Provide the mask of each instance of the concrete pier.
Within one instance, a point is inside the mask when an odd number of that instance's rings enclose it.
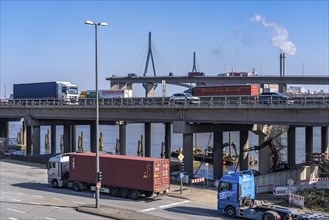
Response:
[[[90,151],[95,153],[96,151],[97,142],[96,138],[97,140],[96,135],[96,126],[95,124],[91,124],[90,127]]]
[[[171,123],[165,123],[165,158],[170,158],[171,156]]]
[[[126,124],[123,124],[119,125],[119,142],[120,148],[119,146],[120,155],[126,155]]]
[[[33,151],[33,155],[38,156],[36,155],[40,155],[40,126],[38,126],[34,125],[32,128],[32,137]]]
[[[214,132],[213,146],[214,160],[214,169],[213,171],[214,179],[219,179],[223,174],[223,136],[223,132],[221,131],[218,131]]]
[[[249,158],[248,157],[249,153],[246,151],[245,151],[248,147],[249,143],[248,138],[248,130],[242,130],[244,131],[240,131],[240,153],[239,157],[240,165],[240,170],[247,170],[249,165],[249,161],[248,163]]]
[[[288,135],[287,133],[288,138],[287,142],[288,160],[289,168],[293,170],[296,164],[296,129],[297,128],[290,126],[288,130]]]
[[[26,129],[26,154],[27,156],[31,156],[32,154],[32,126],[27,126]]]
[[[8,138],[9,136],[9,121],[0,121],[0,138]]]
[[[193,133],[184,133],[183,136],[183,153],[184,157],[183,161],[185,165],[185,170],[188,176],[191,177],[193,176],[193,139]]]
[[[51,125],[51,154],[54,155],[56,154],[56,142],[57,144],[56,135],[56,125]]]
[[[313,127],[306,127],[305,130],[305,150],[306,158],[306,162],[311,162],[313,159]]]
[[[145,157],[151,157],[151,123],[145,123],[144,128],[145,144]]]
[[[266,174],[270,172],[270,158],[272,157],[272,153],[271,152],[270,147],[267,146],[259,150],[259,159],[258,157],[259,170],[260,174]],[[258,145],[262,144],[265,140],[265,135],[259,134],[258,137]]]
[[[328,136],[328,127],[321,127],[321,153],[329,153],[329,149]]]

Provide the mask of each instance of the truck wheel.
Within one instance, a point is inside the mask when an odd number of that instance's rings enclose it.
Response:
[[[131,190],[130,193],[130,198],[133,200],[137,200],[140,196],[140,192],[137,190]]]
[[[58,182],[55,178],[52,182],[52,186],[55,188],[58,188]]]
[[[74,191],[81,191],[80,184],[78,183],[74,183],[73,187]]]
[[[120,191],[120,196],[123,198],[128,198],[129,197],[129,193],[128,189],[124,188],[123,187]]]
[[[262,219],[263,220],[276,220],[281,219],[278,217],[280,217],[278,213],[274,211],[266,211],[263,216]]]
[[[145,197],[151,197],[153,194],[154,193],[150,191],[146,191],[145,193]]]
[[[235,218],[236,216],[236,211],[234,207],[232,206],[228,206],[225,210],[226,216],[230,218]]]
[[[118,188],[114,187],[111,187],[110,190],[110,195],[113,197],[117,197],[118,195]]]

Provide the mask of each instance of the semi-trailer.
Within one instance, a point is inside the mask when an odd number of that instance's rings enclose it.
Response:
[[[100,153],[99,156],[100,171],[102,171],[101,192],[108,193],[114,197],[118,197],[129,198],[135,200],[141,196],[150,197],[154,195],[165,194],[169,191],[170,183],[170,165],[168,159],[120,155],[115,155]],[[94,190],[97,182],[95,175],[96,171],[96,154],[89,152],[74,152],[76,153],[60,154],[49,159],[47,166],[48,170],[48,182],[54,187],[65,187],[72,188],[76,191],[85,190],[89,189]]]
[[[98,93],[99,98],[103,99],[120,98],[130,98],[134,95],[132,95],[132,90],[124,89],[102,89],[104,90],[99,90]],[[82,90],[80,96],[81,99],[96,98],[96,91],[94,90]]]
[[[254,95],[258,95],[259,93],[259,89],[258,85],[227,85],[223,86],[203,86],[193,87],[191,90],[191,94],[195,96],[233,96]]]
[[[69,82],[57,81],[52,82],[45,82],[31,83],[13,84],[13,100],[24,100],[28,99],[33,100],[33,99],[52,100],[59,100],[67,102],[78,102],[78,87],[75,85]]]
[[[284,207],[270,204],[266,202],[260,201],[255,200],[255,186],[254,175],[253,170],[246,170],[223,175],[220,180],[218,187],[217,202],[217,211],[220,213],[225,215],[230,218],[235,218],[239,217],[244,218],[258,220],[302,220],[307,219],[311,220],[320,219],[325,220],[329,219],[329,217],[325,216],[321,214],[306,214],[300,213],[297,209]]]

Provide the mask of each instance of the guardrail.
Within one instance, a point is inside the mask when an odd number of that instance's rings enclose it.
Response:
[[[270,105],[293,105],[316,104],[320,104],[329,105],[329,94],[325,95],[307,96],[294,96],[290,97],[288,101],[284,100],[279,100],[271,99],[266,101],[266,103],[262,103],[257,96],[238,96],[216,97],[200,97],[200,103],[181,102],[177,103],[171,102],[168,97],[152,97],[130,98],[121,98],[103,99],[99,99],[99,106],[117,106],[128,105],[132,106],[145,105],[162,105],[160,106],[169,105],[174,105],[178,107],[185,106],[210,106],[235,104],[244,105],[253,105],[258,104],[263,106]],[[73,103],[69,103],[65,101],[56,99],[32,99],[21,99],[23,100],[16,99],[12,100],[4,99],[0,99],[0,107],[10,107],[51,106],[66,106],[70,107],[77,106],[96,106],[96,99],[79,99],[78,102]]]

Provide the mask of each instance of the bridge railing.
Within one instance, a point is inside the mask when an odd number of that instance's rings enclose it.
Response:
[[[292,96],[289,98],[289,102],[279,102],[276,100],[270,100],[266,101],[266,104],[261,103],[258,96],[228,96],[200,97],[200,103],[191,103],[187,102],[175,103],[170,102],[169,97],[145,97],[123,98],[99,99],[99,105],[102,106],[169,106],[180,107],[184,106],[195,107],[200,106],[204,107],[209,106],[242,105],[250,106],[251,105],[257,105],[260,107],[270,106],[279,104],[288,105],[299,105],[312,104],[329,105],[329,96],[327,93],[326,95],[306,96]],[[34,107],[39,107],[64,106],[68,107],[95,106],[97,101],[94,99],[80,99],[75,103],[69,103],[62,100],[53,99],[47,100],[49,99],[26,99],[20,100],[16,99],[12,100],[4,99],[0,99],[0,107],[19,107],[23,108]]]

